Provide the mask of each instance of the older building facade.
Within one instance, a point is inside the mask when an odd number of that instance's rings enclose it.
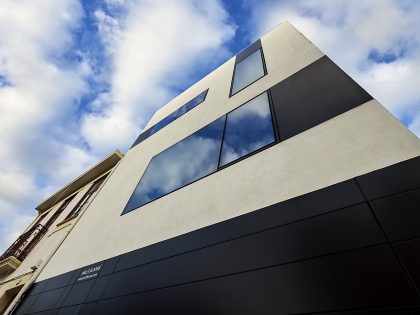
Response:
[[[420,270],[418,266],[419,238],[420,141],[371,96],[289,23],[283,23],[174,99],[155,114],[73,230],[49,261],[17,309],[16,314],[304,314],[312,313],[347,314],[393,311],[419,311]]]
[[[33,281],[37,270],[44,267],[57,249],[63,242],[88,206],[92,201],[123,155],[118,151],[116,151],[42,202],[36,208],[38,215],[19,238],[0,256],[0,314],[2,314],[20,291],[29,281]]]

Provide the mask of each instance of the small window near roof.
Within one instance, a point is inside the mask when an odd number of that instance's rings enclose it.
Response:
[[[151,128],[148,136],[150,136],[152,135],[172,122],[177,118],[177,114],[178,110],[175,111],[160,121],[155,125]]]
[[[235,94],[246,87],[265,75],[262,56],[262,50],[258,49],[247,57],[235,65],[231,95]]]
[[[205,100],[208,89],[191,100],[180,108],[178,112],[177,117],[183,116],[182,115],[195,107],[201,103]]]

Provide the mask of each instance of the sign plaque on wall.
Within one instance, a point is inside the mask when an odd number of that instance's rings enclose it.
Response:
[[[92,266],[87,267],[81,271],[81,272],[77,280],[77,282],[90,279],[95,278],[98,276],[101,269],[103,265],[103,262]]]

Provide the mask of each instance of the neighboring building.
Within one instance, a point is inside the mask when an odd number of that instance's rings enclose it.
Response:
[[[35,270],[41,267],[61,244],[81,216],[83,212],[92,201],[104,182],[123,156],[118,150],[106,158],[39,204],[36,208],[38,215],[24,232],[0,257],[0,315],[4,312],[13,299],[27,282],[31,280]]]
[[[110,177],[86,212],[40,274],[32,288],[17,309],[16,314],[320,314],[376,314],[386,312],[419,312],[420,264],[420,211],[420,140],[300,33],[288,23],[283,23],[191,87],[158,111]]]

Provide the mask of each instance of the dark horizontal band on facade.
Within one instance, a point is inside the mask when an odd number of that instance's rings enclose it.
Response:
[[[356,307],[363,308],[416,305],[416,292],[412,290],[404,275],[404,271],[395,257],[381,230],[389,237],[395,228],[389,226],[389,217],[398,216],[398,207],[383,209],[372,204],[372,214],[362,195],[374,189],[373,197],[384,196],[400,198],[406,194],[408,199],[400,199],[412,220],[417,220],[417,212],[409,210],[418,205],[414,203],[420,187],[420,180],[413,171],[420,167],[420,157],[355,178],[361,184],[362,192],[353,179],[307,194],[204,228],[109,259],[104,262],[98,278],[80,282],[76,282],[81,272],[95,264],[37,283],[19,310],[17,314],[30,314],[72,305],[84,303],[82,308],[89,308],[92,301],[97,301],[94,314],[136,313],[132,308],[138,303],[138,309],[149,310],[150,304],[148,300],[158,298],[176,311],[189,311],[183,297],[176,304],[170,294],[181,297],[189,296],[204,304],[203,290],[211,290],[220,286],[241,292],[248,299],[251,291],[245,286],[254,286],[254,303],[242,303],[249,307],[266,305],[268,312],[325,312],[329,310],[343,310]],[[394,245],[413,282],[419,284],[420,279],[416,271],[417,259],[414,254],[420,247],[420,233],[407,223],[398,227],[414,239]],[[262,285],[267,289],[293,292],[285,301],[278,301],[262,296],[255,297],[256,288]],[[359,293],[342,291],[349,283],[346,277],[355,281],[369,276],[369,285],[360,282]],[[240,310],[243,306],[235,304],[235,299],[221,304],[220,315],[233,308]],[[352,295],[348,298],[340,296],[330,305],[325,294],[337,294],[336,290]],[[138,293],[151,287],[155,293]],[[317,298],[317,304],[310,299],[309,291]],[[287,301],[297,298],[301,301],[298,305]],[[373,212],[378,216],[380,226],[374,221]],[[297,280],[302,281],[299,290],[295,289]],[[167,286],[179,285],[179,289],[169,288],[161,289]],[[385,293],[380,289],[384,286],[391,289]],[[331,272],[339,275],[338,280],[333,279]],[[203,311],[196,303],[195,310]],[[353,306],[347,306],[351,298]],[[375,300],[378,305],[371,305]],[[169,310],[159,309],[164,313]],[[377,215],[382,211],[385,215]]]

